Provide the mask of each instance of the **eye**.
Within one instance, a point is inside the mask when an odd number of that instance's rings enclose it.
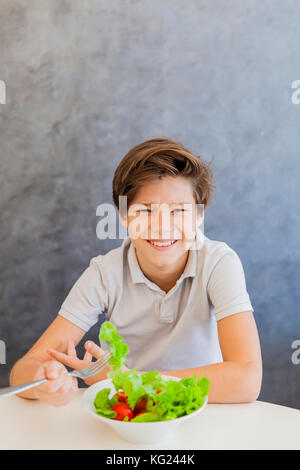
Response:
[[[171,212],[182,212],[186,210],[183,208],[178,208],[176,209],[175,209]]]

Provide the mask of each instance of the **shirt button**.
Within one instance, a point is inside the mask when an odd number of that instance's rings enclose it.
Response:
[[[160,314],[160,322],[163,323],[173,323],[174,321],[173,314],[167,311],[163,312],[163,310]]]

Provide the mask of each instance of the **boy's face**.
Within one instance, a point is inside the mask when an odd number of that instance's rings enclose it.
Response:
[[[187,178],[166,176],[161,179],[155,179],[145,184],[137,193],[128,210],[127,220],[121,219],[122,224],[128,228],[129,236],[140,257],[158,267],[174,265],[184,252],[190,248],[195,238],[196,227],[202,222],[203,214],[197,215],[196,202],[193,195],[193,189],[191,183]],[[157,246],[162,243],[166,246]]]

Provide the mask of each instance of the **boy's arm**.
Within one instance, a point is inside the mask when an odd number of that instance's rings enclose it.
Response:
[[[86,332],[63,317],[58,315],[38,340],[26,354],[21,359],[16,362],[11,371],[10,376],[10,385],[12,386],[32,381],[38,368],[44,363],[49,361],[53,361],[53,357],[47,352],[47,348],[53,348],[63,352],[67,350],[68,344],[68,340],[72,339],[76,346]],[[31,389],[18,394],[22,397],[32,399],[36,398],[35,395],[35,389]]]
[[[181,377],[196,375],[196,377],[205,376],[210,380],[210,384],[209,403],[241,403],[255,401],[260,392],[262,377],[262,364],[260,346],[258,334],[252,311],[245,311],[224,318],[218,321],[218,332],[221,351],[223,356],[224,362],[189,369],[165,371],[159,373],[172,376]],[[63,364],[74,367],[77,359],[69,355],[60,353],[56,351],[51,351],[51,355]],[[104,351],[96,344],[91,341],[91,348],[87,350],[98,359]],[[96,376],[90,379],[89,385],[105,377]],[[138,375],[144,373],[144,371],[137,371]],[[129,370],[127,367],[123,366],[123,370]]]
[[[222,352],[224,362],[188,369],[172,371],[165,371],[160,373],[172,376],[181,377],[196,375],[196,377],[205,376],[210,380],[210,384],[209,403],[236,403],[251,402],[256,400],[260,392],[262,379],[262,363],[260,346],[258,334],[252,311],[246,311],[231,315],[220,320],[217,322],[220,347]]]

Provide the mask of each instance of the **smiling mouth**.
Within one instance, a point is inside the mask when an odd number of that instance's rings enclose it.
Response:
[[[146,240],[148,243],[154,247],[159,248],[167,248],[175,244],[178,240]]]

